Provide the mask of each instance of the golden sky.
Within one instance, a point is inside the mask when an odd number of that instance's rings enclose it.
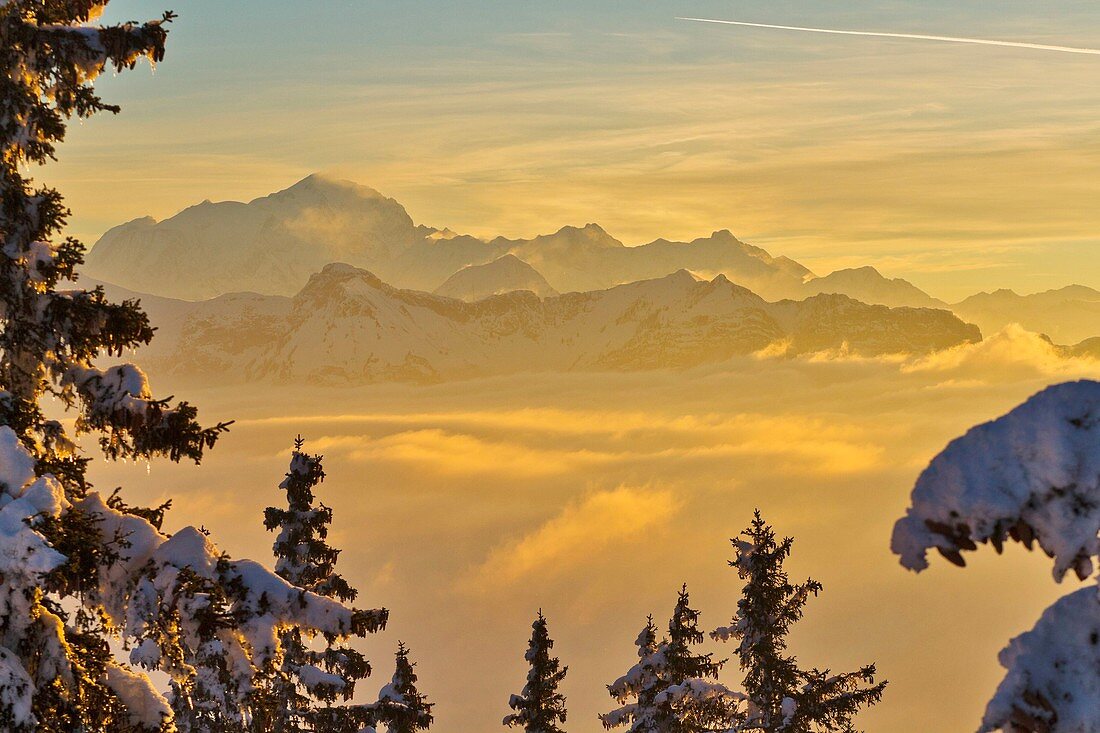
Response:
[[[779,0],[667,2],[368,0],[182,0],[162,66],[102,80],[100,93],[125,109],[73,127],[56,163],[38,175],[68,196],[74,233],[91,243],[108,227],[147,214],[161,219],[204,199],[250,200],[323,170],[372,186],[404,203],[416,222],[479,235],[528,236],[595,221],[629,244],[701,236],[721,228],[822,273],[868,263],[949,300],[1001,286],[1027,293],[1075,282],[1100,288],[1100,57],[894,39],[827,36],[677,22],[681,14],[795,25],[995,38],[1073,46],[1100,46],[1100,10],[1093,1],[966,3],[944,0]],[[1044,559],[1013,548],[1003,558],[980,552],[966,572],[938,563],[922,577],[903,571],[888,550],[889,533],[921,468],[951,437],[1008,409],[1047,383],[1095,374],[1097,362],[1058,358],[1038,336],[1011,329],[979,343],[925,358],[860,359],[832,353],[803,359],[744,359],[687,373],[521,376],[428,387],[382,385],[338,392],[320,389],[180,389],[208,419],[239,420],[202,467],[94,463],[92,480],[103,489],[123,483],[130,503],[176,500],[167,527],[204,524],[231,554],[270,561],[271,536],[262,530],[262,507],[275,502],[294,434],[327,458],[322,498],[337,512],[332,543],[345,549],[340,565],[369,603],[393,609],[392,629],[366,645],[382,680],[398,637],[411,644],[425,691],[438,703],[438,730],[462,733],[497,729],[509,695],[522,687],[529,620],[542,606],[569,672],[570,731],[596,731],[596,713],[611,706],[603,688],[634,663],[633,641],[648,612],[666,619],[680,583],[688,582],[708,628],[729,622],[739,590],[728,543],[759,506],[780,533],[797,537],[791,575],[812,575],[826,586],[792,641],[807,664],[851,668],[874,659],[891,683],[884,702],[859,721],[879,733],[972,730],[1000,675],[995,653],[1073,583],[1054,585]],[[156,16],[144,0],[115,0],[109,20]]]
[[[945,2],[740,3],[666,1],[638,7],[614,3],[447,3],[422,1],[405,3],[266,3],[257,15],[254,3],[181,2],[166,60],[153,76],[141,71],[100,86],[125,112],[79,126],[45,178],[61,187],[74,209],[73,229],[91,243],[110,225],[148,214],[161,219],[205,198],[246,200],[287,186],[310,172],[323,169],[371,186],[404,203],[417,222],[480,235],[529,236],[595,220],[630,245],[660,237],[690,239],[724,227],[774,253],[795,257],[817,272],[870,263],[949,299],[1002,286],[1030,292],[1075,282],[1100,287],[1100,57],[892,39],[827,36],[674,21],[684,15],[845,28],[975,36],[1080,46],[1099,45],[1100,11],[1086,2],[959,7]],[[135,1],[111,3],[118,17],[140,16],[143,6]]]

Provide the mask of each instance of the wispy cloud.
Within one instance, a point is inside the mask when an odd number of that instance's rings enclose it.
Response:
[[[470,587],[490,589],[523,580],[534,574],[542,576],[568,573],[607,547],[631,541],[642,542],[657,525],[666,523],[680,510],[680,503],[670,491],[644,489],[622,486],[615,489],[596,492],[573,504],[528,534],[497,546],[467,580]]]

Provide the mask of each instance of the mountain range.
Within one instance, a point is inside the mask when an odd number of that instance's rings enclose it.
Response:
[[[1021,295],[1006,289],[976,294],[950,307],[960,317],[979,326],[985,333],[991,333],[1009,323],[1017,323],[1026,329],[1047,335],[1056,343],[1072,344],[1100,334],[1100,291],[1080,285],[1072,285],[1062,288],[1029,295]]]
[[[83,273],[134,290],[185,299],[202,299],[240,290],[286,296],[298,292],[312,274],[331,262],[344,262],[368,269],[395,286],[433,291],[464,267],[488,264],[510,253],[533,268],[558,292],[597,290],[686,269],[711,277],[720,273],[769,299],[804,296],[803,282],[814,275],[800,264],[745,243],[724,230],[690,242],[657,241],[628,248],[597,225],[569,226],[531,239],[479,238],[415,224],[402,205],[365,186],[311,175],[285,190],[245,203],[204,201],[160,222],[148,217],[117,226],[105,233],[89,252]]]
[[[437,295],[455,298],[471,302],[483,299],[487,297],[517,291],[529,291],[540,297],[556,296],[560,293],[551,287],[538,271],[522,260],[512,254],[507,254],[487,264],[466,266],[451,276],[439,287],[432,291]]]
[[[1014,322],[1066,345],[1099,335],[1100,291],[1077,285],[1032,295],[1020,295],[1008,290],[977,294],[953,305],[937,299],[903,279],[885,277],[872,266],[845,269],[820,277],[795,261],[743,242],[725,229],[685,243],[661,239],[639,246],[627,246],[593,223],[527,239],[483,239],[416,224],[401,204],[359,184],[312,175],[284,190],[245,203],[204,201],[160,222],[147,217],[111,229],[90,249],[83,274],[133,291],[193,301],[215,298],[217,303],[271,309],[276,302],[239,293],[300,298],[311,278],[334,261],[365,270],[397,292],[403,289],[471,302],[527,290],[539,298],[557,298],[559,293],[595,293],[642,281],[657,280],[682,270],[712,284],[719,275],[778,308],[776,301],[811,301],[819,295],[843,295],[867,305],[948,310],[990,334]],[[517,295],[510,302],[527,302]]]
[[[802,300],[769,301],[719,275],[706,281],[683,269],[667,276],[596,291],[541,297],[527,291],[516,291],[471,302],[390,286],[368,271],[345,264],[330,264],[311,277],[305,287],[292,297],[237,292],[198,302],[141,295],[143,306],[158,329],[157,339],[142,352],[142,362],[158,374],[225,380],[351,383],[396,380],[423,382],[530,371],[634,370],[691,367],[771,348],[793,355],[842,348],[855,354],[924,353],[980,339],[979,330],[945,311],[867,305],[842,295],[822,294]],[[137,297],[134,292],[107,286],[110,297]]]

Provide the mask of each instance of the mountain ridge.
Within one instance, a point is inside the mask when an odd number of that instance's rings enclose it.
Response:
[[[842,347],[856,354],[925,353],[981,339],[980,331],[945,311],[867,305],[842,295],[824,294],[805,299],[770,302],[721,274],[705,281],[683,268],[661,278],[638,281],[599,291],[575,292],[541,298],[528,291],[514,291],[470,302],[390,285],[374,273],[343,263],[332,263],[313,275],[299,292],[291,297],[238,293],[198,302],[156,299],[148,304],[151,320],[161,329],[142,359],[152,370],[179,376],[267,381],[304,381],[342,384],[383,381],[429,382],[532,371],[625,371],[686,368],[752,354],[780,343],[789,356]]]
[[[1005,288],[975,294],[951,306],[959,316],[978,325],[984,331],[999,330],[1009,323],[1016,323],[1029,330],[1044,334],[1061,343],[1075,343],[1100,335],[1100,291],[1082,285],[1071,285],[1027,295]]]
[[[1006,290],[976,294],[953,305],[937,299],[906,280],[884,276],[872,266],[841,269],[820,277],[794,260],[740,240],[727,228],[685,242],[662,238],[629,247],[595,223],[565,227],[529,238],[478,238],[416,223],[400,203],[365,185],[313,174],[282,190],[244,202],[201,202],[161,221],[143,216],[110,229],[89,252],[82,273],[139,292],[193,301],[241,291],[290,296],[300,291],[311,275],[332,262],[346,262],[377,274],[385,282],[414,290],[455,294],[471,300],[521,287],[545,294],[596,291],[635,281],[655,279],[684,268],[709,279],[721,274],[774,302],[836,292],[871,305],[948,309],[989,333],[1014,323],[1064,342],[1075,342],[1100,334],[1100,291],[1076,285],[1023,297]],[[461,272],[491,264],[507,256],[522,262],[522,276],[503,267]],[[451,290],[455,278],[469,280],[466,293]]]
[[[441,295],[467,301],[475,301],[491,296],[513,291],[524,290],[529,291],[540,297],[554,296],[559,294],[537,270],[513,254],[508,253],[488,263],[480,265],[469,265],[458,271],[432,292],[437,295]]]
[[[302,288],[310,274],[331,262],[342,261],[368,269],[401,286],[432,291],[464,267],[491,262],[511,253],[538,271],[551,287],[560,292],[593,290],[664,275],[683,267],[712,276],[721,272],[771,298],[797,297],[803,280],[813,274],[797,262],[742,242],[725,229],[684,243],[664,239],[629,247],[595,223],[562,227],[552,233],[517,239],[498,237],[488,240],[416,224],[400,203],[367,186],[313,174],[282,190],[244,202],[200,202],[161,221],[145,216],[111,228],[90,249],[82,273],[138,291],[194,300],[239,290],[290,295]]]

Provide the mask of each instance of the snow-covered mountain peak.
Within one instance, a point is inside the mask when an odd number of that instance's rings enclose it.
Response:
[[[323,267],[321,271],[312,275],[304,288],[294,296],[296,300],[302,299],[315,300],[319,297],[326,298],[338,293],[346,292],[345,285],[350,282],[361,283],[372,289],[381,290],[391,288],[378,277],[368,270],[345,263],[331,263]]]
[[[806,281],[805,288],[807,294],[831,293],[836,294],[843,294],[867,303],[880,304],[892,307],[918,307],[941,308],[947,307],[945,303],[929,295],[904,279],[884,277],[876,268],[870,266],[837,270],[823,277],[811,278]]]
[[[365,186],[315,175],[303,179],[287,189],[244,203],[235,201],[205,202],[188,208],[163,221],[140,220],[109,230],[89,252],[83,273],[139,291],[189,299],[245,290],[273,294],[290,294],[298,291],[311,275],[329,262],[340,261],[371,268],[392,260],[422,238],[405,209],[397,202]]]
[[[293,299],[278,296],[224,297],[198,303],[156,301],[152,319],[162,330],[156,342],[161,369],[198,374],[239,374],[255,379],[355,382],[398,379],[426,381],[536,370],[681,368],[746,355],[782,341],[791,354],[848,345],[855,353],[925,352],[981,338],[977,330],[944,311],[868,306],[841,295],[823,295],[801,302],[788,300],[770,303],[723,276],[701,281],[687,269],[606,289],[540,298],[526,290],[494,295],[472,302],[390,286],[369,271],[343,262],[324,266]],[[502,266],[525,266],[521,260],[504,256]]]
[[[445,281],[434,293],[439,295],[473,302],[491,296],[516,291],[529,291],[540,297],[547,297],[559,294],[536,269],[515,255],[508,253],[488,263],[480,265],[470,265],[461,269]]]
[[[262,199],[290,200],[295,198],[312,199],[351,198],[378,200],[387,198],[378,191],[368,186],[344,179],[334,177],[319,173],[313,173],[285,189],[261,198]]]

